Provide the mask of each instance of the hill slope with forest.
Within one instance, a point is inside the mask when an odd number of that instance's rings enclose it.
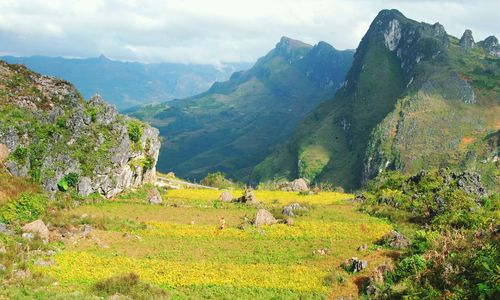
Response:
[[[337,89],[342,83],[352,61],[352,51],[339,51],[323,41],[314,46],[283,37],[273,50],[259,60],[250,70],[234,73],[229,81],[216,83],[206,92],[192,98],[136,108],[128,111],[130,115],[149,122],[160,130],[160,134],[166,138],[161,149],[159,170],[171,170],[184,177],[200,179],[210,172],[221,171],[240,180],[246,180],[251,173],[253,167],[271,152],[272,148],[287,137],[304,116],[323,100],[332,97]]]

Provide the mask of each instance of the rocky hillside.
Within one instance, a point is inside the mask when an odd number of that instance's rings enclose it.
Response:
[[[216,83],[206,92],[193,98],[170,102],[159,105],[142,107],[129,112],[131,115],[148,121],[160,129],[161,135],[167,137],[161,151],[159,169],[164,170],[172,170],[183,177],[200,179],[210,172],[221,171],[240,180],[246,180],[251,173],[253,167],[270,153],[275,145],[287,138],[302,118],[323,100],[332,97],[343,81],[352,61],[352,51],[339,51],[323,41],[313,46],[289,38],[283,37],[273,50],[263,57],[248,71],[234,73],[229,81]]]
[[[128,187],[138,186],[145,182],[154,180],[156,164],[160,146],[158,130],[131,118],[118,114],[115,108],[108,105],[97,95],[86,103],[75,88],[67,82],[55,78],[37,74],[20,65],[13,65],[0,61],[0,143],[9,153],[4,165],[12,175],[30,177],[33,181],[41,184],[47,191],[54,192],[60,189],[64,190],[71,186],[75,186],[79,194],[85,196],[91,193],[99,193],[110,198]]]
[[[326,181],[349,188],[359,187],[363,180],[372,178],[384,169],[397,169],[409,172],[415,172],[423,168],[447,166],[483,169],[492,181],[499,180],[494,171],[499,164],[484,151],[489,136],[500,128],[500,65],[498,41],[494,36],[475,44],[471,31],[466,31],[461,40],[447,34],[443,26],[438,23],[432,25],[408,19],[396,10],[383,10],[377,16],[357,48],[352,66],[343,85],[334,98],[319,105],[301,124],[287,143],[278,149],[255,168],[254,176],[256,180],[270,179],[276,176],[292,178],[305,177],[312,181]]]
[[[21,57],[4,56],[0,58],[6,62],[23,64],[37,72],[58,77],[72,82],[86,99],[98,93],[109,102],[121,110],[142,104],[170,100],[176,98],[183,98],[195,95],[205,91],[216,81],[227,80],[233,72],[249,68],[251,64],[227,64],[221,67],[207,65],[164,63],[143,64],[145,63],[114,61],[102,55],[100,57],[81,59],[71,59],[59,57],[47,57],[43,56]]]

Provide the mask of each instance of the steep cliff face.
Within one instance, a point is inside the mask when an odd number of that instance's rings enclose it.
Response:
[[[138,121],[118,114],[115,108],[108,105],[97,95],[86,103],[75,88],[70,84],[52,77],[37,74],[19,65],[11,65],[0,61],[0,143],[6,145],[10,153],[4,165],[12,175],[31,177],[33,181],[38,182],[48,191],[54,192],[58,189],[65,188],[65,184],[74,184],[80,195],[86,196],[91,193],[99,193],[107,197],[112,197],[126,188],[138,186],[155,179],[155,171],[160,145],[158,137],[158,130]]]
[[[461,40],[449,36],[442,25],[421,23],[408,19],[396,10],[382,10],[375,19],[356,50],[353,64],[342,87],[332,99],[318,106],[297,129],[291,139],[257,166],[254,174],[257,181],[269,179],[275,176],[292,178],[305,177],[312,181],[327,181],[349,188],[359,187],[364,180],[371,178],[386,169],[397,169],[409,172],[415,172],[422,168],[446,166],[462,166],[471,152],[470,145],[498,129],[500,122],[499,77],[500,63],[496,55],[496,38],[491,37],[484,41],[475,43],[471,31],[466,31]]]

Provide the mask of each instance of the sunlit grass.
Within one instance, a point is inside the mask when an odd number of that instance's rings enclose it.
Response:
[[[340,268],[340,263],[349,257],[361,255],[355,250],[360,244],[372,244],[390,230],[391,226],[381,220],[359,213],[354,205],[347,201],[352,195],[336,193],[322,193],[315,195],[301,195],[292,192],[254,191],[262,207],[278,212],[287,203],[298,202],[309,208],[305,215],[294,217],[294,225],[279,224],[257,228],[250,225],[244,230],[237,228],[241,223],[251,221],[258,207],[234,203],[222,203],[216,200],[222,191],[185,189],[163,192],[164,205],[149,205],[140,190],[119,199],[79,207],[63,213],[60,217],[98,226],[102,219],[129,224],[140,224],[140,226],[102,226],[92,232],[92,236],[107,246],[103,248],[92,239],[84,239],[66,245],[66,250],[55,257],[58,265],[48,268],[36,268],[57,280],[63,290],[88,289],[97,281],[131,272],[138,274],[142,281],[164,288],[176,298],[185,298],[298,299],[328,298],[334,295],[349,295],[356,292],[355,279]],[[330,281],[340,271],[348,280],[341,284]],[[384,258],[384,251],[367,251],[364,255]],[[219,217],[225,217],[227,226],[223,231],[218,229]],[[329,255],[318,255],[317,249],[329,248]],[[235,198],[241,195],[243,191],[232,191]]]

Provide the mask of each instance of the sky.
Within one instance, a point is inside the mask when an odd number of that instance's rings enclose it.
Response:
[[[409,18],[433,24],[437,22],[442,23],[449,34],[460,37],[465,29],[471,29],[477,42],[492,34],[500,38],[500,24],[498,16],[500,9],[500,1],[449,0],[445,1],[417,0],[384,1],[380,0],[363,0],[357,1],[337,0],[114,0],[0,0],[0,54],[21,56],[40,55],[84,58],[104,55],[112,59],[130,61],[191,63],[220,65],[226,62],[252,62],[264,55],[278,42],[282,35],[313,44],[324,40],[338,49],[355,49],[373,19],[382,8],[396,8]]]

